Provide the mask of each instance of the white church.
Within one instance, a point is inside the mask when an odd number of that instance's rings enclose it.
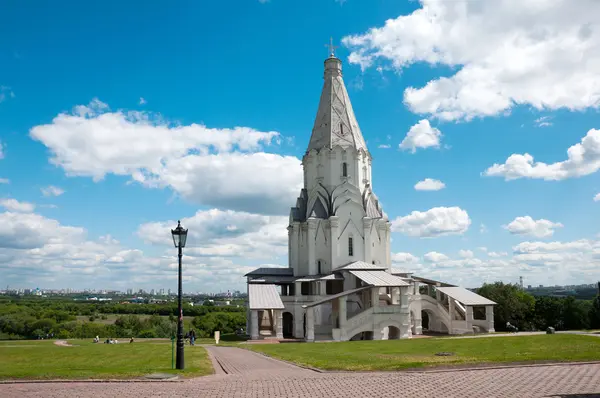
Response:
[[[372,177],[372,160],[354,113],[342,77],[342,62],[332,53],[325,61],[324,84],[310,141],[302,162],[304,173],[304,186],[290,214],[288,230],[288,268],[259,268],[246,274],[248,291],[247,330],[252,340],[294,338],[308,341],[323,340],[341,341],[370,339],[375,340],[409,338],[424,332],[458,334],[494,332],[493,302],[466,289],[442,282],[415,276],[408,272],[393,269],[391,265],[390,238],[390,223],[373,190]]]

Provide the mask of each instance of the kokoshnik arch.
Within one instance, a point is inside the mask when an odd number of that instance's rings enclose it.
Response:
[[[304,186],[289,217],[288,268],[259,268],[246,274],[248,287],[247,329],[252,339],[269,338],[295,338],[310,341],[320,340],[397,339],[422,334],[423,330],[453,334],[494,331],[493,302],[466,289],[438,281],[415,276],[409,272],[391,269],[390,223],[372,188],[372,160],[351,105],[342,77],[342,64],[332,51],[324,63],[324,84],[310,141],[302,162],[304,173]]]

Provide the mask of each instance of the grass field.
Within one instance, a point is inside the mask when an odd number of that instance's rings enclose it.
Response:
[[[600,360],[600,338],[577,335],[556,334],[531,336],[464,339],[431,338],[425,339],[323,343],[296,343],[247,345],[245,348],[299,364],[327,370],[347,370],[360,371],[383,370],[395,370],[446,365],[556,361],[579,361]],[[452,352],[453,356],[435,356],[441,352]]]
[[[56,346],[52,340],[34,341],[0,341],[0,379],[87,379],[132,378],[155,373],[177,373],[186,377],[207,375],[213,372],[211,362],[204,348],[197,346],[185,346],[185,370],[181,372],[171,369],[171,340],[138,340],[131,345],[125,340],[117,345],[95,344],[88,340],[68,340],[72,347]]]

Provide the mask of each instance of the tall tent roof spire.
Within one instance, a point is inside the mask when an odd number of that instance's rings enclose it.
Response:
[[[342,61],[335,56],[335,47],[332,38],[328,45],[330,54],[324,63],[324,81],[318,109],[307,152],[313,149],[319,150],[325,148],[331,148],[335,146],[340,146],[344,148],[353,148],[357,150],[361,149],[367,151],[366,145],[357,121],[345,86],[342,77]]]

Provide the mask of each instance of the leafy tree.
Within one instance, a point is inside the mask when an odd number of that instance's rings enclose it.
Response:
[[[506,323],[509,322],[513,325],[517,326],[520,330],[530,330],[533,326],[533,316],[535,312],[535,298],[531,295],[523,291],[518,285],[508,284],[501,282],[497,282],[493,284],[484,284],[481,288],[477,289],[477,293],[497,303],[494,309],[494,319],[495,329],[501,331],[506,329]]]
[[[589,313],[590,325],[591,328],[595,329],[600,328],[600,295],[599,295],[597,296],[596,296],[592,303]]]

